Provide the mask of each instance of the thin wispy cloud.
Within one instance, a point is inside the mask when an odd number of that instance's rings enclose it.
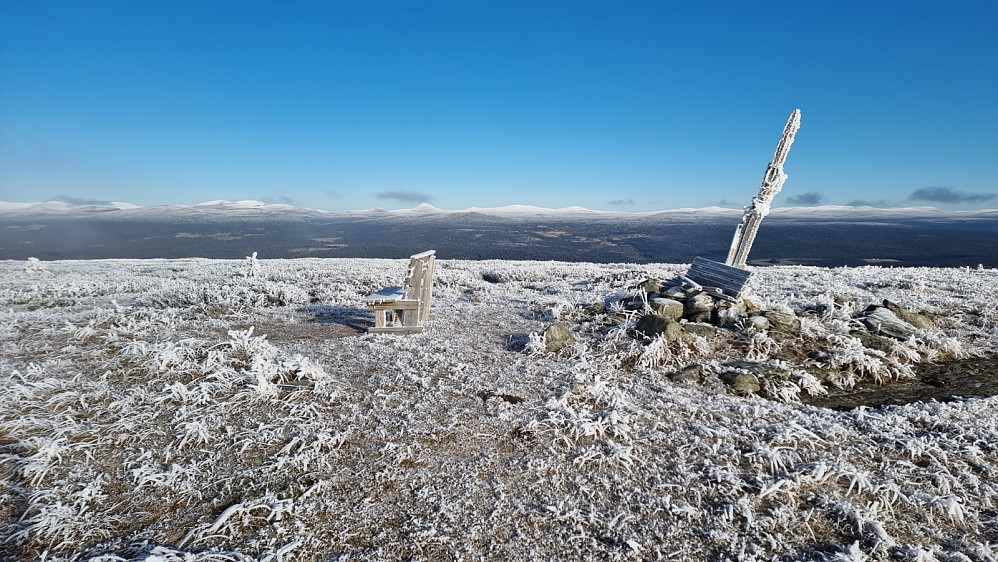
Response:
[[[614,206],[634,206],[636,202],[632,199],[617,199],[619,200],[614,200],[607,203],[607,205]]]
[[[825,199],[824,195],[816,191],[814,191],[792,196],[787,199],[787,204],[798,206],[816,206],[821,204]]]
[[[870,201],[866,200],[856,200],[846,203],[847,206],[858,207],[888,207],[892,206],[891,203],[885,200]]]
[[[389,199],[409,203],[424,203],[433,201],[433,197],[419,192],[400,190],[376,193],[376,197],[383,199]]]
[[[934,186],[915,190],[907,199],[911,201],[926,201],[940,203],[974,203],[988,201],[996,198],[996,194],[970,194],[942,186]]]

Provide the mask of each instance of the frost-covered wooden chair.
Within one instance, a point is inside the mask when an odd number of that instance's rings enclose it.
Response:
[[[431,318],[430,312],[435,254],[434,249],[411,256],[402,287],[387,287],[365,298],[365,304],[374,311],[375,324],[367,331],[377,333],[391,332],[398,333],[414,333],[423,331],[423,323]]]

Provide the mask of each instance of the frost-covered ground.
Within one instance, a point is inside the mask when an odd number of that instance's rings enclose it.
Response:
[[[362,296],[402,280],[405,260],[315,259],[249,262],[194,260],[0,262],[0,547],[3,559],[296,560],[539,560],[670,559],[683,560],[998,560],[998,397],[839,412],[801,405],[798,395],[872,378],[888,381],[908,377],[913,363],[998,352],[998,270],[771,267],[758,270],[754,283],[758,306],[802,314],[803,331],[792,339],[744,329],[674,342],[638,342],[605,315],[582,312],[589,303],[613,303],[646,277],[669,278],[687,267],[438,260],[432,322],[424,333],[405,336],[365,334],[370,318]],[[859,347],[849,313],[886,298],[935,316],[937,326],[883,352]],[[763,396],[736,394],[716,376],[725,360],[762,361],[784,376],[763,381]],[[539,333],[558,318],[572,328],[580,342],[557,353],[543,353]],[[704,365],[702,381],[672,383],[667,376],[691,362]]]

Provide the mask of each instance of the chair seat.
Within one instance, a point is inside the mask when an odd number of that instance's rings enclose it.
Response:
[[[368,303],[374,304],[375,303],[388,302],[402,300],[405,298],[405,291],[404,287],[386,287],[370,295],[365,296],[363,300]]]

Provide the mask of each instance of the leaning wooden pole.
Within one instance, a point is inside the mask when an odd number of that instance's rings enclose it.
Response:
[[[795,136],[800,127],[801,121],[801,113],[799,109],[795,109],[791,114],[787,122],[772,161],[768,166],[759,193],[745,209],[742,221],[736,230],[728,256],[725,263],[730,266],[741,268],[745,267],[748,255],[757,233],[762,219],[769,213],[772,200],[781,190],[788,176],[784,172],[783,167]]]

